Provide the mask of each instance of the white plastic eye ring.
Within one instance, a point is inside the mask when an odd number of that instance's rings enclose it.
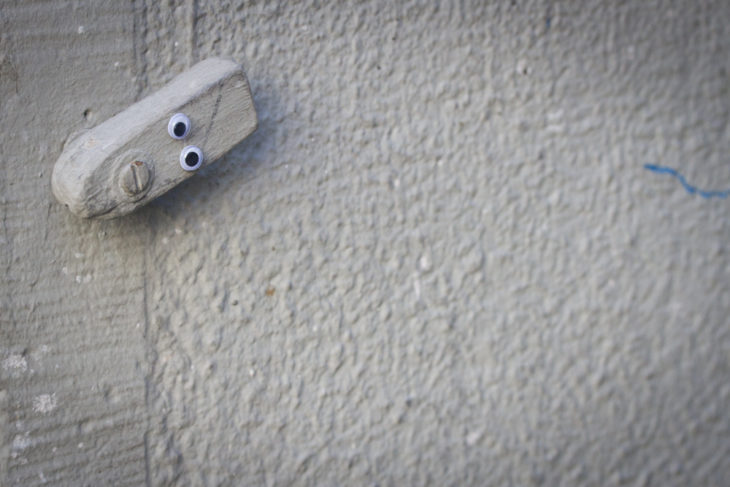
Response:
[[[190,145],[185,147],[180,154],[180,164],[182,168],[186,171],[194,171],[198,169],[202,165],[203,161],[203,155],[202,151],[199,147]]]
[[[190,133],[191,127],[191,121],[185,114],[181,113],[177,113],[171,117],[168,126],[168,131],[169,135],[175,139],[181,140],[185,138]]]

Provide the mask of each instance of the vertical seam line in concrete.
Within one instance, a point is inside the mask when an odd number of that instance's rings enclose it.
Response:
[[[146,427],[144,436],[145,476],[145,483],[147,487],[151,487],[151,480],[150,451],[149,438],[152,422],[151,418],[150,391],[153,370],[153,364],[149,334],[150,326],[149,322],[147,274],[147,268],[149,247],[151,243],[151,233],[150,226],[147,224],[143,254],[143,267],[142,271],[143,283],[143,315],[145,323],[144,326],[144,340],[147,374],[144,379],[145,393],[144,401],[145,407]],[[149,223],[149,216],[145,223]]]
[[[143,438],[145,474],[145,483],[146,487],[151,487],[150,442],[149,436],[152,423],[150,409],[150,387],[153,370],[153,360],[149,341],[150,327],[149,320],[147,275],[148,255],[150,245],[152,240],[149,222],[149,216],[145,220],[146,226],[143,241],[144,248],[142,253],[143,309],[144,329],[143,334],[146,367],[144,381],[144,410],[146,426]],[[135,73],[136,87],[135,98],[139,100],[147,84],[147,56],[146,41],[148,26],[147,16],[148,12],[147,0],[135,0],[133,10],[133,61]]]
[[[133,6],[133,37],[132,41],[133,49],[133,60],[135,73],[136,87],[136,99],[139,99],[147,83],[147,79],[146,40],[148,27],[147,16],[148,9],[146,0],[135,0]]]
[[[190,28],[189,63],[189,67],[193,65],[197,60],[195,55],[197,39],[197,24],[198,0],[190,0],[190,7],[189,9],[191,18],[190,19]]]
[[[152,487],[151,471],[150,434],[152,430],[153,421],[152,406],[152,391],[156,361],[155,354],[150,335],[152,328],[150,321],[150,300],[148,296],[150,289],[148,285],[149,269],[148,265],[152,260],[150,256],[150,250],[154,240],[153,227],[151,223],[152,217],[149,213],[145,215],[144,224],[145,224],[144,247],[142,260],[143,294],[143,316],[145,321],[144,330],[144,339],[146,366],[146,376],[144,379],[145,389],[145,415],[147,426],[144,435],[145,473],[146,487]]]

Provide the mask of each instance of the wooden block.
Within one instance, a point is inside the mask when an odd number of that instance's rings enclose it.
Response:
[[[242,68],[232,61],[213,58],[200,62],[174,79],[165,87],[74,139],[66,147],[54,166],[52,177],[52,187],[55,197],[75,214],[85,218],[114,218],[128,213],[156,198],[195,173],[181,158],[181,152],[188,147],[198,147],[202,156],[202,163],[197,170],[214,162],[255,130],[258,122],[248,82]],[[189,133],[180,141],[167,132],[170,118],[179,113],[184,114],[191,121]],[[194,162],[195,156],[189,156],[189,162]]]

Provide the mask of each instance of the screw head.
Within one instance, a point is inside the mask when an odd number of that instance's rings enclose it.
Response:
[[[146,163],[140,160],[134,160],[126,165],[121,172],[121,186],[129,195],[133,196],[138,195],[147,189],[151,180],[151,173],[149,168]]]

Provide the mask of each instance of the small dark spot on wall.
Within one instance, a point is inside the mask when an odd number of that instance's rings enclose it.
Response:
[[[14,86],[15,95],[19,93],[18,72],[13,63],[9,58],[6,58],[4,54],[0,54],[0,82],[10,81],[9,82],[10,85]]]
[[[84,109],[83,116],[85,120],[90,120],[91,116],[92,116],[92,112],[90,108]]]
[[[275,288],[273,287],[268,287],[265,292],[266,296],[270,297],[274,295],[275,291]]]

